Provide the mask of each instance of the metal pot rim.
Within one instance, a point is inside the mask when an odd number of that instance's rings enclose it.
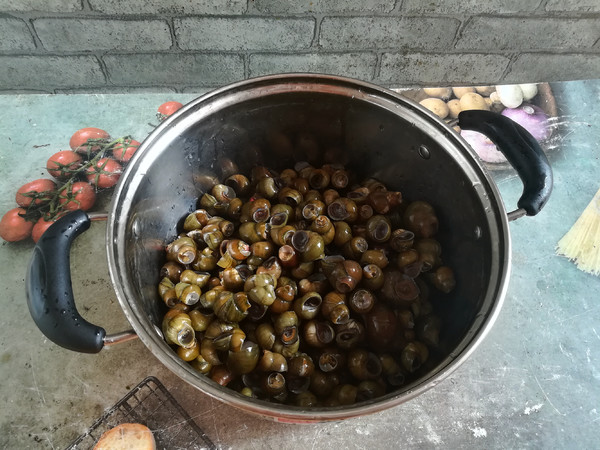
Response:
[[[420,105],[394,92],[369,83],[342,77],[311,74],[280,74],[250,79],[226,86],[206,94],[189,103],[154,130],[142,144],[127,168],[115,190],[107,227],[106,242],[110,276],[120,304],[127,318],[142,341],[163,364],[185,381],[211,396],[235,407],[280,421],[296,423],[337,420],[370,414],[398,405],[415,397],[435,386],[458,368],[474,351],[491,328],[499,313],[508,287],[511,247],[507,216],[497,187],[468,144],[446,124]],[[149,327],[150,320],[133,300],[136,295],[122,268],[128,263],[124,253],[128,212],[131,206],[131,196],[127,194],[139,185],[151,154],[152,147],[190,127],[200,118],[211,114],[216,110],[244,99],[280,93],[305,91],[318,92],[317,88],[329,94],[351,96],[356,99],[385,107],[394,106],[394,112],[408,115],[418,124],[426,124],[429,131],[455,149],[465,167],[479,183],[473,186],[480,196],[488,198],[491,206],[486,212],[492,233],[491,238],[498,256],[492,263],[491,278],[482,308],[486,313],[477,315],[469,331],[452,354],[445,358],[427,379],[421,379],[396,393],[352,406],[308,409],[249,399],[230,389],[223,388],[206,377],[196,375],[193,369],[165,347],[165,343],[153,327]]]

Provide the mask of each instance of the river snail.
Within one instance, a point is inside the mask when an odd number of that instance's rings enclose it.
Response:
[[[192,309],[188,314],[190,318],[192,327],[196,332],[202,332],[206,330],[208,326],[214,319],[214,315],[212,311],[207,313],[199,309]]]
[[[274,302],[276,297],[275,288],[276,281],[270,273],[263,273],[261,274],[255,274],[250,276],[244,283],[244,290],[250,299],[257,303],[268,306]]]
[[[246,340],[241,346],[240,348],[235,351],[230,350],[228,353],[227,366],[235,375],[245,374],[254,370],[257,366],[260,354],[260,349],[258,345],[252,341]]]
[[[350,352],[348,356],[348,362],[347,364],[350,371],[355,378],[359,380],[372,380],[378,378],[382,371],[382,365],[380,359],[375,353],[362,349],[355,349]]]
[[[347,350],[353,349],[365,343],[366,341],[366,333],[364,325],[359,321],[353,318],[351,318],[343,323],[334,325],[335,335],[335,342],[340,349]]]
[[[316,319],[306,321],[303,325],[303,341],[308,345],[314,348],[318,348],[326,346],[332,343],[335,338],[335,331],[332,324],[329,321]]]
[[[362,279],[362,268],[358,262],[353,260],[348,260],[339,256],[329,256],[322,261],[321,267],[324,273],[336,291],[345,294],[353,290]]]
[[[191,264],[196,257],[197,247],[195,242],[192,238],[185,236],[178,238],[169,244],[166,249],[167,259],[178,262],[184,265]]]
[[[299,318],[303,320],[307,320],[314,319],[319,313],[322,302],[322,298],[319,293],[314,291],[310,291],[295,300],[293,305],[293,309],[296,314]]]
[[[409,201],[374,177],[359,181],[355,174],[333,160],[320,166],[310,161],[277,171],[265,166],[255,166],[246,175],[231,161],[221,180],[214,178],[203,180],[196,208],[182,218],[178,235],[165,245],[165,259],[158,273],[157,293],[166,311],[161,326],[165,340],[197,373],[246,396],[304,407],[334,407],[372,400],[409,383],[439,359],[444,322],[435,309],[436,300],[451,293],[459,281],[452,267],[445,261],[438,232],[441,223],[432,204],[422,200]],[[294,141],[278,130],[268,138],[287,154]],[[314,149],[315,140],[305,136],[297,139]]]
[[[170,344],[177,345],[182,347],[189,348],[196,344],[195,332],[192,326],[191,320],[188,314],[174,310],[170,310],[169,313],[165,314],[162,324],[162,330],[166,340]]]
[[[298,295],[302,296],[310,292],[316,293],[322,296],[329,292],[332,289],[327,278],[323,273],[319,272],[315,272],[307,277],[302,279],[297,283],[298,287]]]
[[[250,181],[245,175],[237,173],[229,176],[225,180],[225,184],[233,188],[237,196],[240,197],[247,195],[249,191],[250,187]]]
[[[213,304],[213,309],[216,316],[223,321],[232,322],[239,322],[247,316],[248,310],[251,306],[247,295],[243,292],[238,292],[234,293],[229,291],[222,291]]]
[[[161,279],[165,278],[165,277],[169,279],[172,283],[176,283],[180,281],[181,274],[184,270],[184,266],[174,261],[168,261],[161,267],[160,274]]]
[[[258,368],[263,371],[268,372],[286,372],[288,369],[288,361],[282,354],[273,352],[269,350],[264,349],[261,357],[258,363]]]

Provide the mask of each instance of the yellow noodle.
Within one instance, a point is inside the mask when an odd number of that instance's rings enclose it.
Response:
[[[600,275],[600,189],[578,219],[568,232],[560,239],[557,245],[557,253],[568,258],[574,262],[578,268],[586,272],[596,275]]]

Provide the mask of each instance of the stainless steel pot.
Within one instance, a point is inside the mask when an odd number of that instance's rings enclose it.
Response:
[[[278,75],[245,81],[216,90],[190,103],[158,127],[142,144],[116,187],[107,226],[106,243],[110,274],[117,297],[136,334],[161,362],[182,379],[206,393],[233,406],[278,420],[295,422],[335,420],[372,413],[405,402],[439,383],[468,358],[490,329],[502,305],[510,273],[510,248],[509,219],[538,213],[551,192],[552,178],[550,166],[536,141],[519,126],[496,114],[479,111],[461,113],[458,122],[462,128],[482,131],[497,143],[523,179],[524,191],[516,210],[507,214],[495,184],[470,147],[451,127],[417,104],[389,90],[350,79],[316,75]],[[306,132],[317,138],[323,150],[334,148],[343,149],[338,155],[358,175],[376,177],[409,199],[427,199],[436,209],[442,225],[439,236],[447,263],[456,269],[457,287],[442,308],[444,355],[422,378],[380,398],[344,407],[307,409],[249,399],[211,381],[178,358],[162,337],[160,327],[163,312],[156,291],[164,244],[176,235],[179,219],[193,210],[209,176],[220,177],[231,159],[245,172],[258,163],[277,169],[291,166],[295,161],[308,159],[318,165],[329,152],[303,152],[275,141],[272,136],[297,136]],[[72,240],[89,226],[89,214],[77,212],[58,221],[40,240],[34,250],[26,281],[30,313],[42,331],[57,344],[77,351],[98,352],[106,345],[128,338],[129,334],[107,336],[103,328],[88,323],[78,313],[73,300],[69,270],[69,247]]]

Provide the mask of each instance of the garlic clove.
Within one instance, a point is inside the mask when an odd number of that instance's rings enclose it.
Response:
[[[519,84],[519,88],[520,87],[523,94],[523,99],[526,101],[530,100],[538,93],[538,89],[536,84],[531,83],[529,84]]]
[[[501,102],[505,107],[511,108],[515,108],[521,105],[523,101],[523,93],[519,85],[496,85],[496,91]]]

